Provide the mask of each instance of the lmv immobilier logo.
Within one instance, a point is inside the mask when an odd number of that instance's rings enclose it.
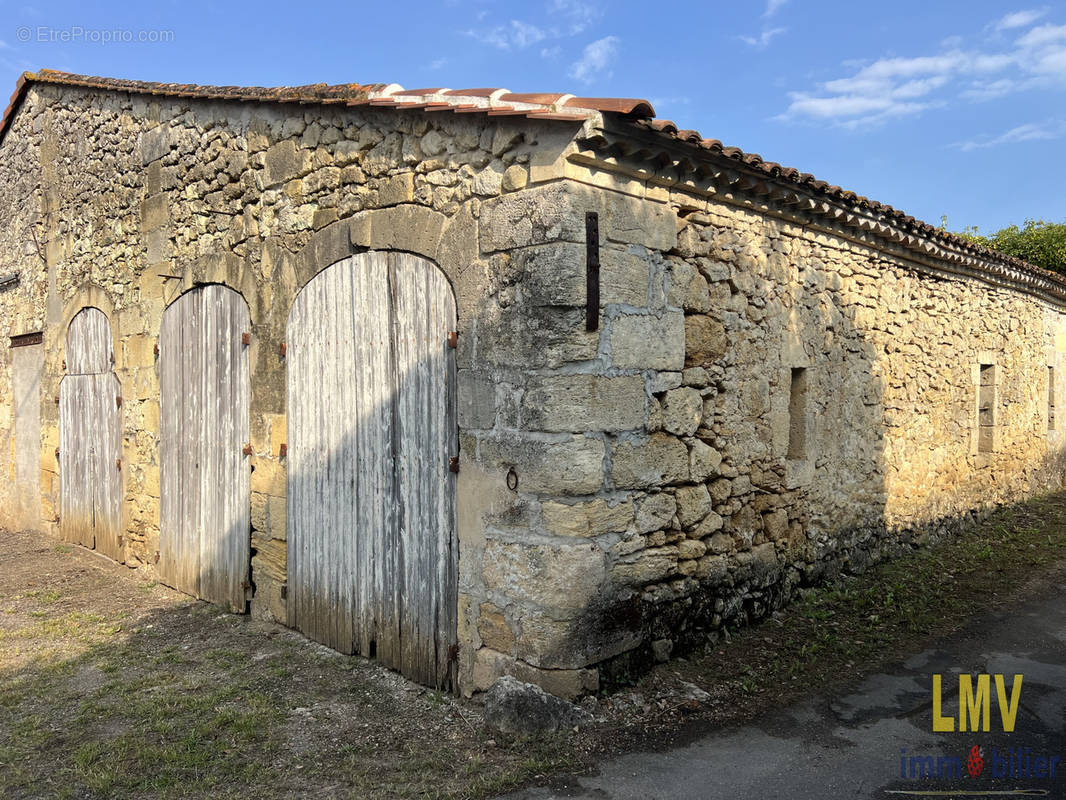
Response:
[[[990,731],[991,688],[992,676],[985,674],[977,675],[976,688],[971,674],[959,674],[958,732]],[[1004,676],[997,673],[994,678],[1002,728],[1004,732],[1013,732],[1019,707],[1023,676],[1015,674],[1009,698],[1006,690]],[[942,715],[942,674],[933,674],[933,732],[955,732],[955,718]]]
[[[965,780],[972,779],[1054,779],[1060,770],[1061,755],[1034,753],[1029,747],[985,748],[980,744],[967,744],[964,752],[953,755],[934,755],[909,753],[906,748],[900,748],[899,779]],[[1020,706],[1023,675],[1015,674],[1008,688],[1006,676],[999,674],[958,674],[958,717],[944,713],[945,686],[944,675],[934,674],[932,684],[932,729],[934,733],[1014,733]],[[1048,795],[1046,789],[1017,787],[1012,790],[981,790],[975,782],[973,790],[942,790],[900,789],[886,790],[887,794],[917,796],[960,796]],[[995,713],[992,705],[993,694],[996,700]]]

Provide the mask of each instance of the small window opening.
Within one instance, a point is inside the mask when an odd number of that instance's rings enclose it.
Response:
[[[981,364],[979,369],[980,381],[978,389],[978,452],[993,452],[995,417],[995,366],[990,364]]]
[[[1051,431],[1055,430],[1056,421],[1055,418],[1055,371],[1053,366],[1048,366],[1048,390],[1047,397],[1048,401],[1047,416],[1048,430]]]
[[[804,460],[807,456],[807,369],[801,367],[791,369],[790,399],[789,404],[789,437],[787,458],[791,460]]]

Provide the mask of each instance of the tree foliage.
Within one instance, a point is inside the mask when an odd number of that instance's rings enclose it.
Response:
[[[1066,223],[1054,223],[1029,219],[1025,221],[1024,226],[1011,225],[988,235],[981,235],[976,227],[965,229],[958,234],[969,241],[1026,261],[1037,266],[1066,275]]]

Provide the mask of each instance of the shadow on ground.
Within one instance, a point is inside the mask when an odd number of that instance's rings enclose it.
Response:
[[[279,797],[302,796],[345,797],[482,796],[573,763],[561,742],[527,743],[494,742],[483,730],[476,705],[415,685],[363,658],[342,656],[281,627],[231,615],[162,587],[87,551],[28,534],[0,534],[0,794],[4,797]]]

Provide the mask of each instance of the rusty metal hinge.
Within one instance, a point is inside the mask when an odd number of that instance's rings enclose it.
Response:
[[[117,408],[121,408],[123,403],[123,398],[120,396],[116,396],[116,406]]]
[[[121,458],[116,460],[116,468],[119,470],[123,469],[122,468],[122,460]]]
[[[122,547],[124,543],[124,539],[121,536],[117,538],[117,545],[118,547]]]
[[[55,403],[57,406],[60,405],[60,397],[61,396],[57,395],[55,397]]]
[[[457,347],[458,337],[458,331],[449,331],[447,337],[447,341],[449,348],[453,349]]]
[[[241,583],[242,588],[246,591],[251,589],[252,588],[252,584],[247,580],[246,580]]]
[[[451,457],[449,460],[449,471],[453,473],[459,473],[460,467],[459,457]]]
[[[153,352],[155,357],[158,358],[160,351],[159,345],[160,344],[156,343],[153,348]]]
[[[67,363],[65,359],[63,359],[62,362],[62,368],[65,372],[67,368]]]
[[[154,564],[158,564],[160,559],[160,552],[157,550],[154,554],[153,562]]]
[[[287,583],[282,583],[280,590],[280,596],[282,600],[287,599]]]
[[[251,341],[251,334],[248,332],[244,332],[241,339],[242,345],[246,346],[250,345]]]
[[[286,357],[287,349],[287,344],[284,342],[282,342],[279,347],[280,358],[284,359]]]
[[[58,460],[60,457],[60,448],[57,447],[55,450],[55,458]]]
[[[243,449],[243,454],[246,456],[251,456],[253,453],[253,449],[251,443],[246,443]]]
[[[458,643],[454,643],[448,647],[448,662],[454,662],[458,660],[460,648]]]
[[[279,449],[279,458],[285,458],[287,455],[287,443],[281,443]]]

